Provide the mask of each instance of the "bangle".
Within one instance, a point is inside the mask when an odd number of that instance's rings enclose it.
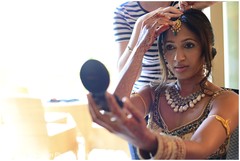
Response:
[[[128,49],[131,53],[133,49],[129,46],[127,46]]]
[[[130,95],[133,96],[138,96],[141,100],[144,106],[144,116],[146,116],[148,112],[147,111],[147,107],[145,102],[143,98],[140,94],[134,92]]]
[[[180,137],[167,135],[162,133],[156,133],[158,143],[157,147],[157,151],[155,155],[154,153],[154,157],[151,153],[145,151],[138,148],[137,149],[138,157],[139,155],[140,159],[150,159],[154,160],[165,159],[185,159],[186,155],[186,146],[184,142]]]
[[[220,121],[220,122],[225,129],[228,139],[230,136],[230,126],[229,125],[230,121],[229,120],[225,120],[225,119],[218,115],[211,115],[208,117],[215,117],[216,120]]]

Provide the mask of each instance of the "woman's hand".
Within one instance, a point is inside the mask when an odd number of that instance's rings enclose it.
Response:
[[[217,2],[215,1],[179,1],[179,6],[180,10],[184,11],[185,10],[191,9],[192,8],[200,10],[204,9],[214,4],[215,3]]]
[[[123,101],[124,105],[122,109],[121,109],[116,101],[114,96],[108,93],[106,93],[106,99],[108,103],[111,112],[105,112],[101,111],[99,107],[97,106],[92,97],[89,93],[88,96],[88,102],[90,114],[92,118],[93,122],[94,122],[100,125],[108,130],[112,133],[115,134],[124,139],[130,143],[140,148],[149,151],[155,150],[152,148],[157,148],[152,144],[157,144],[156,138],[154,134],[148,129],[146,127],[146,122],[143,115],[137,109],[130,101],[129,99],[125,97],[122,101]]]

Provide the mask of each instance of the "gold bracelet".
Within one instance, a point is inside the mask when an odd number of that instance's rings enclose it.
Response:
[[[144,114],[146,117],[147,111],[147,107],[145,102],[143,98],[140,94],[136,93],[132,93],[131,95],[135,95],[139,97],[144,105]]]
[[[230,121],[229,120],[225,120],[225,119],[218,115],[211,115],[208,117],[215,117],[215,119],[219,121],[223,126],[226,132],[228,138],[230,135],[230,126],[229,125]]]
[[[156,153],[153,157],[151,153],[146,154],[148,153],[147,152],[138,148],[137,147],[137,152],[141,160],[142,159],[149,159],[153,160],[166,159],[185,159],[186,155],[186,146],[184,142],[181,138],[176,136],[172,136],[160,133],[156,133],[158,144],[158,148]]]

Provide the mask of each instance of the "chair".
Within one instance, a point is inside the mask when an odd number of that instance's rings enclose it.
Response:
[[[2,112],[2,121],[0,138],[1,143],[0,148],[1,158],[5,157],[5,159],[45,159],[53,159],[57,156],[63,153],[70,151],[74,152],[77,160],[77,154],[78,148],[76,128],[75,122],[67,120],[66,123],[47,123],[45,119],[45,113],[42,104],[41,100],[37,98],[23,97],[7,97],[2,100],[1,108]]]
[[[239,128],[237,127],[232,134],[230,138],[230,142],[229,147],[226,158],[228,160],[238,160],[239,158]],[[232,90],[236,93],[239,94],[239,90],[237,89],[230,89]]]
[[[239,160],[239,133],[238,129],[239,131],[238,126],[232,134],[230,138],[230,143],[229,148],[228,150],[226,159],[229,160]]]

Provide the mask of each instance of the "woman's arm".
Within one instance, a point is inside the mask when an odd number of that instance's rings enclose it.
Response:
[[[212,104],[212,109],[208,117],[201,125],[192,137],[190,142],[186,142],[187,152],[187,158],[201,158],[206,157],[213,153],[216,149],[222,145],[225,140],[234,130],[238,125],[238,113],[239,115],[238,106],[238,95],[232,92],[225,92],[220,95],[216,97]],[[229,126],[229,132],[227,127],[227,126]],[[193,150],[193,146],[195,150]]]
[[[212,106],[213,107],[208,117],[200,126],[191,138],[190,140],[183,140],[179,137],[161,134],[154,132],[150,130],[146,127],[146,123],[141,112],[138,109],[132,101],[125,97],[123,100],[124,104],[123,109],[119,107],[114,97],[107,93],[107,98],[111,112],[107,114],[101,114],[99,110],[90,95],[88,95],[90,113],[94,121],[107,129],[111,132],[124,139],[137,147],[140,154],[143,159],[147,159],[151,157],[153,159],[206,159],[210,155],[214,153],[224,142],[227,137],[229,137],[226,129],[223,123],[214,117],[212,117],[216,115],[222,117],[225,121],[229,122],[229,133],[230,135],[238,125],[238,95],[232,93],[226,92],[225,94],[219,95],[213,103]],[[110,118],[115,118],[114,121]]]
[[[156,134],[155,132],[155,136],[157,139],[157,146],[155,145],[153,146],[158,148],[156,149],[138,149],[140,154],[143,159],[148,159],[152,156],[152,159],[206,159],[217,150],[232,133],[238,125],[238,113],[239,115],[238,106],[238,95],[232,92],[225,92],[217,97],[212,104],[212,109],[208,117],[200,126],[191,138],[190,140],[183,140],[178,137],[166,135]],[[147,144],[156,144],[156,141],[152,140],[152,143]]]

